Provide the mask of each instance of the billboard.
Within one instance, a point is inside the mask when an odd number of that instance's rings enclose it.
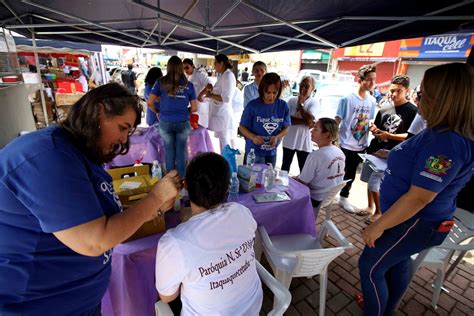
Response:
[[[469,54],[472,45],[474,45],[474,36],[470,34],[446,34],[414,39],[402,40],[399,57],[409,57],[425,59],[438,59],[461,58],[466,58]]]

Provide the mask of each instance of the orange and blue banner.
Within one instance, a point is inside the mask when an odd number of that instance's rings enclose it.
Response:
[[[438,59],[461,58],[467,58],[474,43],[474,36],[469,34],[447,34],[443,35],[438,35],[421,38],[407,39],[401,41],[399,56],[402,57],[426,59]]]

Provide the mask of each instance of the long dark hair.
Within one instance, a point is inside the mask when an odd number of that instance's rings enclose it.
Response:
[[[148,72],[144,80],[145,84],[148,84],[152,86],[154,85],[156,81],[162,77],[163,77],[163,74],[160,68],[158,67],[152,67]]]
[[[167,74],[163,77],[160,80],[161,85],[168,95],[172,96],[176,95],[180,86],[186,86],[188,81],[184,73],[181,59],[177,56],[173,56],[168,60],[167,69]]]
[[[117,145],[114,151],[108,155],[104,155],[102,149],[98,146],[97,142],[101,135],[101,131],[99,121],[99,114],[102,107],[105,117],[112,117],[122,115],[129,109],[135,110],[136,116],[134,124],[134,129],[141,121],[142,108],[137,97],[133,95],[123,86],[117,83],[110,83],[98,87],[90,91],[82,97],[70,108],[67,118],[61,125],[70,135],[73,142],[89,159],[99,164],[111,161],[116,155],[128,153],[129,147],[129,138],[125,144]]]

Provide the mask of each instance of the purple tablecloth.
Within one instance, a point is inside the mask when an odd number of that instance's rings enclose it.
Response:
[[[140,160],[145,163],[153,163],[153,160],[157,160],[163,164],[165,161],[165,149],[163,141],[157,129],[153,126],[148,128],[139,128],[130,138],[130,147],[129,152],[125,155],[119,155],[110,163],[106,164],[106,168],[119,167],[131,165],[135,164],[135,160]],[[214,150],[207,129],[200,127],[197,129],[193,129],[188,137],[187,150],[187,156],[188,160],[192,159],[196,154],[203,152],[213,152]]]
[[[158,241],[162,233],[119,245],[114,248],[112,259],[112,271],[111,280],[107,291],[102,301],[102,315],[107,316],[118,316],[137,315],[150,316],[154,315],[154,303],[159,299],[154,282],[156,249]],[[264,192],[263,188],[247,194],[240,194],[238,202],[249,208],[258,224],[264,226],[270,235],[274,235],[294,233],[306,233],[316,236],[315,219],[309,195],[309,189],[305,186],[290,178],[290,185],[287,192],[291,196],[291,201],[269,203],[256,203],[251,194]],[[177,225],[178,212],[167,212],[166,217],[166,227],[170,228]]]

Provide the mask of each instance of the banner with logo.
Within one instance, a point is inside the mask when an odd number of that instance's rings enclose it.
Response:
[[[462,58],[466,56],[466,51],[470,46],[471,39],[471,35],[443,35],[441,36],[435,36],[427,37],[423,38],[422,44],[419,50],[418,58]]]

